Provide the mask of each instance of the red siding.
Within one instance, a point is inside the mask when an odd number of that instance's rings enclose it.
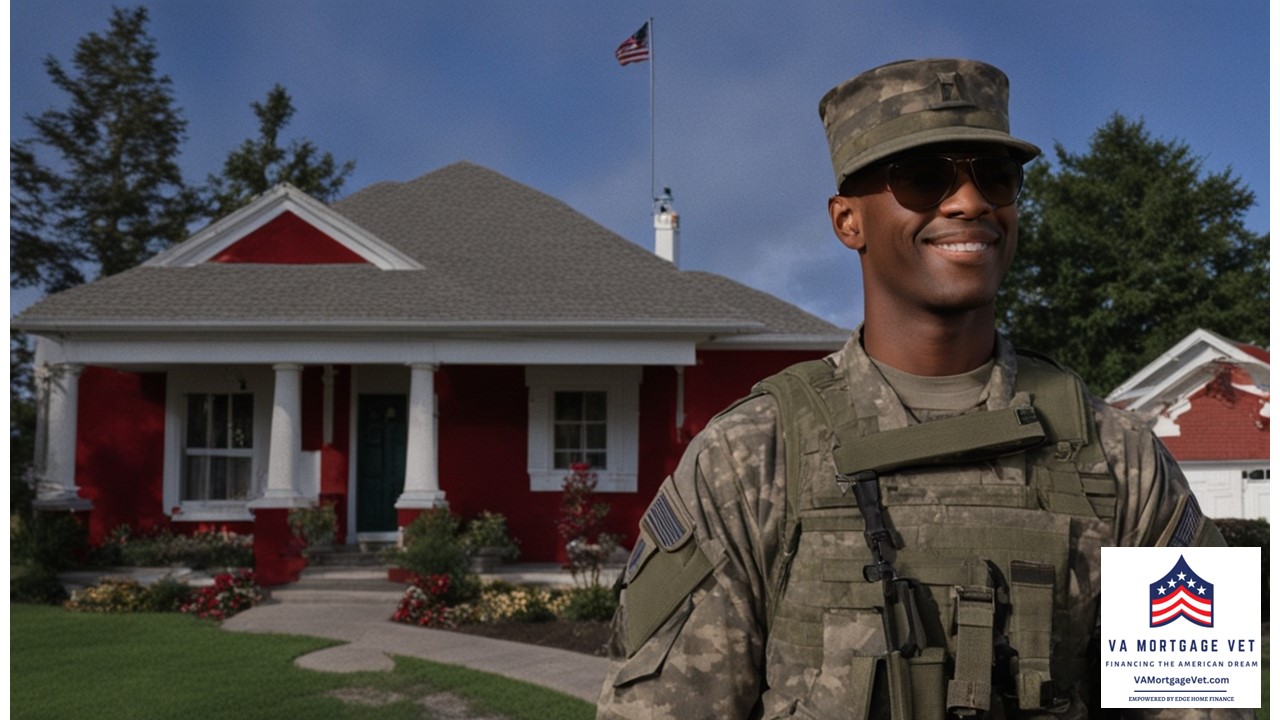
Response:
[[[1161,438],[1178,461],[1269,459],[1269,418],[1261,416],[1260,412],[1267,399],[1234,387],[1231,383],[1252,384],[1246,374],[1237,369],[1190,395],[1191,408],[1177,418],[1180,436]]]
[[[210,262],[229,263],[300,264],[358,264],[366,262],[362,257],[290,212],[284,212],[225,249],[212,258]]]
[[[686,399],[686,426],[690,435],[700,431],[710,419],[730,404],[749,393],[753,385],[758,381],[796,363],[823,357],[830,353],[826,351],[745,351],[713,350],[698,352],[696,366],[685,369]]]
[[[89,515],[89,541],[98,545],[110,531],[123,524],[144,532],[168,527],[169,521],[164,513],[162,492],[165,410],[165,376],[160,373],[135,374],[90,365],[80,375],[77,421],[76,481],[82,495],[93,502],[93,510]]]
[[[465,519],[486,509],[506,515],[512,534],[521,540],[523,560],[544,562],[564,559],[554,525],[562,494],[530,491],[527,470],[527,390],[522,366],[444,365],[436,375],[439,419],[439,480],[453,511]],[[140,375],[89,367],[82,376],[79,422],[78,481],[94,504],[90,526],[96,540],[120,523],[140,529],[169,527],[162,505],[162,482],[165,384],[163,374]],[[612,506],[607,530],[622,535],[627,546],[633,542],[639,518],[664,478],[674,470],[690,438],[718,411],[748,392],[754,382],[793,363],[823,355],[816,352],[743,351],[700,351],[697,365],[685,369],[685,422],[678,432],[675,423],[677,373],[672,367],[644,367],[640,395],[638,488],[636,493],[601,493]],[[321,501],[336,503],[341,526],[339,542],[345,537],[349,478],[350,366],[335,366],[334,442],[323,444],[323,385],[320,367],[308,367],[303,372],[302,449],[321,452]],[[184,532],[222,527],[178,522],[172,528]],[[227,528],[239,532],[253,532],[251,523],[234,523]]]
[[[480,366],[446,365],[436,375],[439,421],[439,479],[451,510],[465,519],[486,510],[501,513],[507,517],[510,532],[521,540],[521,559],[546,561],[555,558],[554,519],[559,500],[559,493],[534,493],[530,491],[527,469],[527,433],[528,395],[522,366]]]
[[[440,422],[439,461],[440,483],[452,511],[465,519],[487,510],[505,514],[512,534],[521,540],[521,560],[542,562],[564,560],[554,526],[562,495],[556,492],[531,492],[527,472],[527,393],[522,366],[443,366],[436,377]],[[665,477],[675,469],[689,440],[714,415],[735,400],[747,394],[756,381],[799,361],[821,357],[824,352],[772,351],[715,351],[698,353],[698,365],[685,369],[685,422],[681,433],[675,428],[676,372],[672,367],[644,367],[640,392],[640,425],[637,493],[601,493],[601,499],[612,504],[606,530],[622,535],[627,546],[633,542],[640,517]]]

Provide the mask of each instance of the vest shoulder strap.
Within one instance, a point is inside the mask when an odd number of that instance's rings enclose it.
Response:
[[[836,382],[836,368],[824,358],[796,364],[756,383],[749,398],[767,394],[773,397],[778,408],[778,426],[783,435],[783,450],[786,464],[785,487],[781,542],[780,567],[776,568],[766,601],[767,617],[771,626],[790,563],[798,545],[800,527],[798,514],[802,484],[799,480],[802,472],[803,438],[799,437],[797,417],[803,412],[813,413],[821,427],[830,429],[832,423],[828,407],[819,395],[818,388]]]

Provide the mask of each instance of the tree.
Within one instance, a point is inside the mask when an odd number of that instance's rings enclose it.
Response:
[[[210,175],[206,191],[210,215],[217,219],[248,203],[251,198],[285,181],[323,201],[333,201],[354,167],[354,161],[349,160],[339,165],[330,152],[320,153],[310,140],[293,140],[287,149],[280,146],[278,138],[295,113],[291,97],[282,85],[276,84],[268,93],[264,102],[253,102],[251,106],[259,124],[258,139],[247,139],[227,157],[221,175]]]
[[[36,415],[35,382],[32,370],[33,351],[24,333],[11,330],[10,344],[11,392],[10,402],[11,462],[11,504],[13,494],[18,492],[25,483],[18,481],[25,478],[26,472],[32,465],[34,454]]]
[[[51,292],[77,285],[100,274],[109,275],[128,269],[183,237],[198,207],[196,194],[185,186],[176,161],[187,125],[174,103],[170,78],[156,75],[157,50],[146,30],[147,10],[114,8],[106,33],[90,33],[76,44],[70,71],[51,55],[43,63],[52,82],[69,96],[69,105],[27,118],[36,131],[33,139],[11,143],[11,284],[16,287],[38,287]],[[56,165],[39,156],[42,149],[50,149],[57,159]]]
[[[1199,326],[1237,340],[1266,345],[1269,334],[1269,238],[1246,230],[1242,216],[1254,204],[1254,194],[1230,172],[1204,173],[1201,161],[1184,142],[1152,139],[1141,120],[1133,121],[1116,114],[1093,134],[1087,153],[1075,154],[1056,144],[1056,168],[1043,159],[1029,166],[1021,207],[1019,250],[996,306],[1006,331],[1017,345],[1047,353],[1079,372],[1097,393],[1105,394]]]

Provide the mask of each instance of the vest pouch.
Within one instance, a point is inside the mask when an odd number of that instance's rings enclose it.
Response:
[[[930,647],[922,649],[920,654],[907,660],[907,665],[910,677],[911,706],[912,716],[920,720],[929,720],[945,717],[946,659],[946,651],[940,647]]]
[[[1052,565],[1014,560],[1010,566],[1009,586],[1012,611],[1009,626],[1009,641],[1018,650],[1018,657],[1013,659],[1011,668],[1015,679],[1019,709],[1024,710],[1052,707],[1055,703],[1050,667],[1050,655],[1052,643],[1053,601],[1055,571]]]

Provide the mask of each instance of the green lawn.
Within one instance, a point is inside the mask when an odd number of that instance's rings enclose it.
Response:
[[[278,635],[268,636],[225,632],[208,622],[177,614],[97,615],[41,606],[13,605],[11,611],[11,716],[16,719],[109,720],[198,717],[203,720],[306,717],[392,720],[433,717],[418,701],[432,693],[449,692],[466,700],[475,710],[516,720],[566,720],[594,718],[594,708],[588,703],[532,685],[466,669],[400,657],[392,673],[330,674],[296,668],[293,658],[337,643],[320,639]],[[1257,715],[1264,720],[1269,716],[1269,643],[1263,645],[1263,707]],[[378,703],[397,695],[402,699],[383,704],[348,703],[330,695],[343,692],[350,697]]]
[[[392,673],[331,674],[300,669],[291,664],[295,657],[335,644],[323,639],[229,633],[206,621],[175,614],[139,614],[107,615],[76,613],[53,607],[13,605],[11,611],[11,717],[28,718],[113,720],[131,718],[271,719],[300,717],[392,720],[433,717],[419,701],[435,693],[448,692],[462,698],[476,711],[517,720],[554,720],[595,717],[591,704],[540,687],[484,673],[414,659],[398,658]],[[338,693],[363,702],[346,702],[333,696]]]

